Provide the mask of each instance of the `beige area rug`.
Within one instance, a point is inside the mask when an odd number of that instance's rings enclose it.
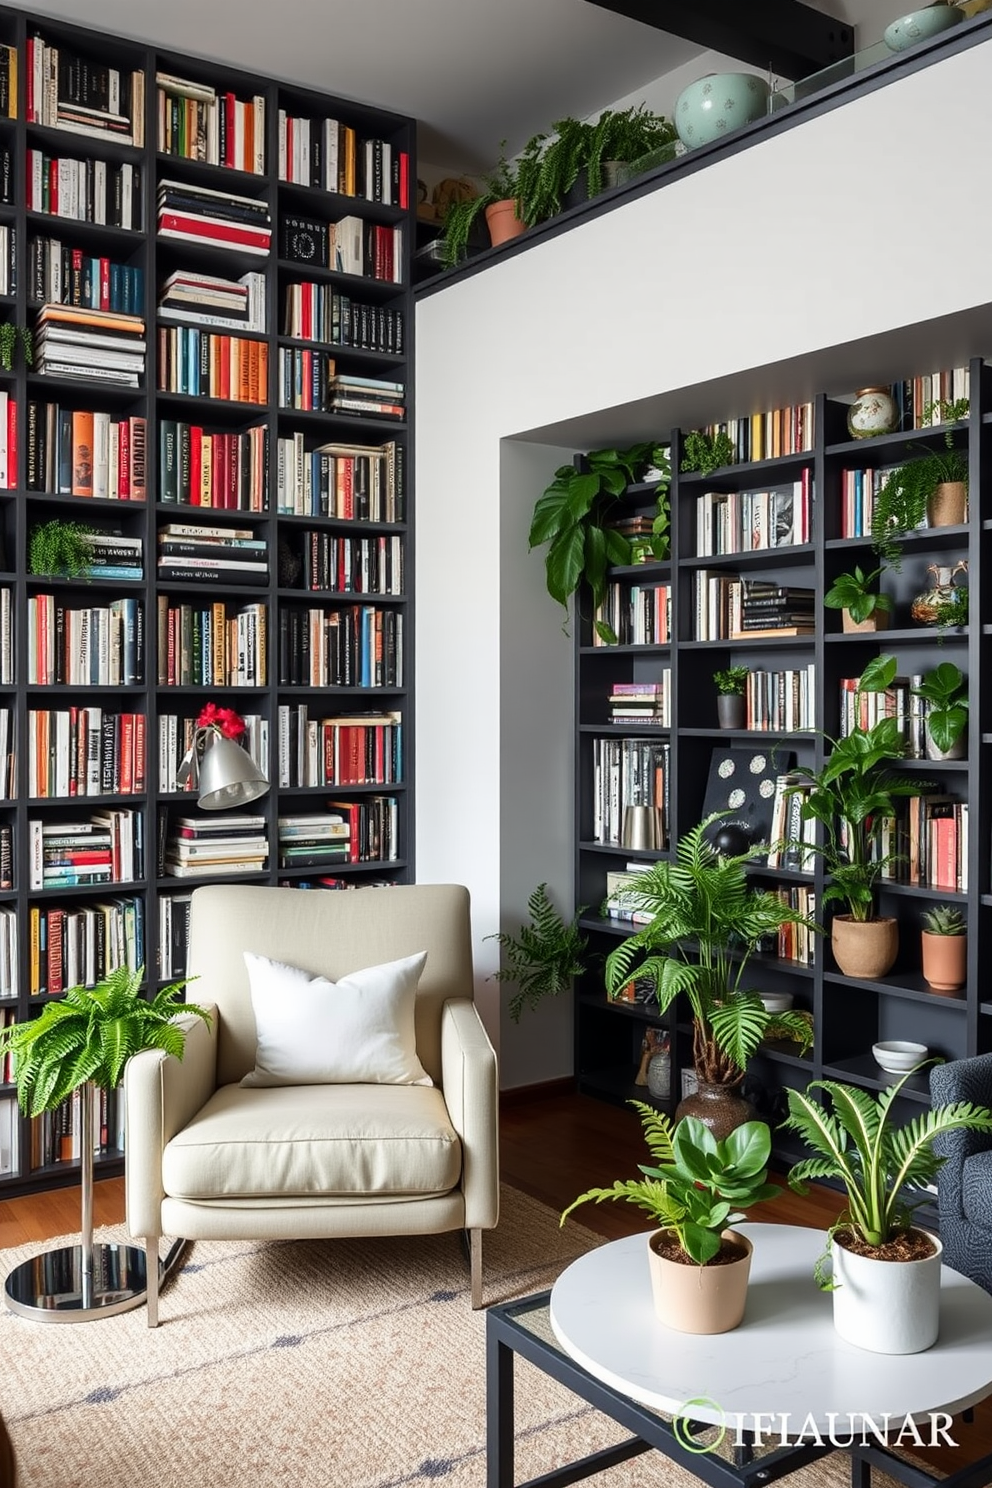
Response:
[[[467,1271],[456,1235],[404,1240],[254,1243],[196,1242],[183,1269],[162,1294],[159,1330],[148,1330],[143,1310],[79,1325],[43,1325],[20,1319],[0,1307],[0,1408],[17,1452],[20,1488],[290,1488],[394,1488],[440,1481],[454,1488],[482,1488],[485,1483],[485,1314],[470,1310]],[[500,1226],[484,1242],[486,1304],[526,1295],[550,1286],[565,1265],[601,1240],[573,1221],[559,1231],[556,1214],[513,1189],[504,1188]],[[624,1432],[527,1363],[516,1360],[517,1483],[624,1438]],[[691,1488],[695,1481],[655,1453],[593,1478],[603,1488]],[[798,1488],[847,1488],[846,1464],[838,1456],[789,1479]],[[3,1274],[25,1257],[66,1241],[0,1251]],[[111,1228],[97,1238],[122,1239],[124,1232]]]

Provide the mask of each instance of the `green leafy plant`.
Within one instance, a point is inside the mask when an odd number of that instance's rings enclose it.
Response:
[[[943,1160],[931,1150],[937,1136],[955,1130],[992,1131],[992,1111],[962,1100],[927,1111],[898,1127],[893,1120],[894,1103],[911,1072],[877,1095],[830,1079],[809,1081],[806,1092],[788,1089],[789,1115],[782,1127],[798,1134],[815,1154],[790,1168],[789,1185],[802,1194],[809,1180],[838,1179],[846,1190],[847,1206],[828,1234],[828,1244],[839,1231],[851,1231],[866,1247],[879,1248],[912,1225],[912,1207],[902,1196],[933,1183]],[[817,1281],[825,1290],[833,1287],[823,1269],[826,1253],[817,1264]],[[830,1111],[808,1094],[818,1088],[830,1096]]]
[[[969,703],[964,676],[959,667],[949,662],[943,662],[926,674],[917,688],[912,689],[913,695],[923,699],[927,702],[926,725],[934,745],[942,753],[946,753],[959,739],[967,726]]]
[[[441,240],[441,261],[446,268],[459,264],[466,255],[474,226],[487,207],[503,201],[513,200],[517,202],[517,216],[529,226],[533,222],[524,212],[521,192],[520,171],[531,167],[507,161],[506,152],[506,139],[501,142],[499,159],[492,172],[483,177],[481,193],[473,197],[452,202],[445,215]],[[527,149],[533,153],[536,141],[531,141]],[[524,161],[531,159],[525,151]]]
[[[682,463],[680,468],[685,473],[697,471],[706,475],[718,468],[731,464],[734,460],[734,447],[728,435],[722,430],[710,436],[702,430],[688,431],[684,438]]]
[[[873,550],[898,570],[901,565],[901,545],[905,537],[920,526],[926,518],[928,502],[940,484],[969,482],[969,468],[967,452],[956,447],[954,430],[950,426],[944,430],[944,449],[928,450],[890,472],[875,499],[872,521]],[[969,413],[969,400],[961,399],[927,404],[924,410],[924,423],[929,421],[935,408],[939,408],[942,419],[948,425],[961,422]]]
[[[631,1101],[641,1118],[646,1142],[656,1164],[652,1166],[638,1165],[644,1178],[616,1182],[609,1188],[591,1188],[572,1202],[561,1216],[561,1224],[581,1203],[614,1200],[626,1201],[647,1212],[660,1228],[673,1233],[685,1255],[702,1266],[710,1262],[720,1251],[722,1230],[745,1217],[743,1210],[758,1202],[777,1197],[783,1190],[767,1181],[767,1165],[771,1150],[770,1129],[761,1121],[748,1121],[719,1142],[697,1118],[684,1117],[673,1130],[669,1118],[643,1103]]]
[[[507,965],[493,973],[493,980],[514,982],[518,989],[507,1006],[513,1022],[519,1022],[524,1006],[535,1009],[544,998],[557,996],[568,990],[574,977],[583,974],[586,968],[583,958],[589,941],[577,927],[585,906],[579,908],[570,922],[566,922],[554,907],[548,895],[546,883],[540,883],[527,901],[531,924],[522,926],[516,936],[501,931],[485,938],[497,940],[506,955]]]
[[[28,563],[30,573],[54,577],[76,578],[84,575],[93,561],[93,549],[90,540],[94,530],[85,523],[53,518],[32,529],[29,542]]]
[[[831,879],[822,896],[823,903],[842,901],[855,921],[871,920],[876,882],[898,855],[882,852],[881,839],[885,820],[895,815],[897,798],[921,794],[929,784],[900,777],[890,766],[903,757],[905,747],[896,716],[883,717],[870,728],[855,727],[844,739],[827,738],[831,750],[825,764],[818,771],[800,765],[795,772],[801,779],[789,792],[804,791],[802,810],[804,820],[814,816],[824,827],[824,844],[819,848]],[[882,656],[875,659],[862,673],[855,695],[855,717],[859,716],[862,694],[887,690],[896,675],[896,657]]]
[[[120,967],[92,988],[73,987],[59,1000],[46,1003],[38,1017],[0,1029],[0,1055],[12,1053],[19,1104],[24,1113],[33,1117],[58,1106],[81,1085],[90,1082],[107,1091],[118,1087],[128,1058],[144,1049],[159,1048],[181,1060],[186,1034],[173,1020],[178,1013],[191,1014],[209,1023],[209,1014],[200,1006],[180,1001],[184,982],[176,982],[160,990],[153,999],[145,999],[140,990],[145,970]]]
[[[529,549],[548,544],[545,558],[547,591],[566,610],[566,630],[569,601],[584,582],[588,586],[595,609],[603,603],[610,565],[628,565],[632,560],[631,542],[609,524],[627,487],[640,481],[650,467],[663,471],[657,483],[657,511],[653,521],[655,557],[667,557],[669,514],[669,464],[667,447],[647,442],[636,444],[624,450],[608,449],[596,450],[572,464],[557,468],[554,478],[535,504],[529,535]],[[617,635],[604,621],[595,624],[602,640],[615,645]]]
[[[519,162],[519,182],[524,218],[531,224],[553,218],[564,209],[566,198],[585,170],[588,199],[597,196],[604,186],[603,162],[630,162],[670,144],[673,150],[678,135],[670,121],[642,105],[619,110],[606,109],[594,123],[568,117],[554,122],[551,133],[534,136],[527,144]]]
[[[824,596],[823,603],[830,608],[847,610],[856,623],[862,624],[877,612],[892,613],[893,602],[890,596],[875,592],[871,588],[884,570],[884,564],[867,575],[857,564],[852,572],[839,575]]]
[[[0,368],[6,371],[12,370],[17,345],[20,341],[26,364],[30,368],[33,364],[33,334],[29,328],[16,325],[10,321],[0,324]]]
[[[606,959],[606,983],[609,994],[615,997],[633,976],[653,979],[662,1014],[684,992],[693,1014],[693,1061],[699,1078],[711,1084],[736,1085],[742,1080],[747,1062],[773,1027],[775,1036],[793,1038],[804,1052],[812,1043],[809,1021],[800,1011],[768,1013],[756,992],[746,989],[745,977],[751,957],[786,924],[802,924],[815,931],[818,927],[772,892],[754,889],[748,881],[746,865],[768,849],[759,844],[736,856],[719,854],[706,834],[727,813],[715,813],[693,828],[677,844],[674,861],[658,861],[619,891],[620,901],[652,917],[637,933],[624,940]]]
[[[921,918],[926,933],[942,936],[964,936],[967,932],[967,923],[961,910],[954,906],[940,905],[922,912]]]
[[[750,668],[746,666],[733,666],[727,669],[719,669],[713,672],[713,680],[719,693],[723,695],[743,696],[746,690],[747,682],[750,672]]]
[[[939,600],[934,606],[933,620],[938,632],[938,643],[942,642],[946,630],[967,626],[969,619],[969,590],[967,585],[954,585],[952,594],[949,598]]]

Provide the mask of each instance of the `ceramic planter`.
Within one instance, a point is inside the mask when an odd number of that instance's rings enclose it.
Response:
[[[921,931],[923,977],[933,991],[944,993],[953,993],[965,986],[967,978],[967,935],[942,935]]]
[[[857,390],[855,401],[850,406],[847,417],[848,432],[854,439],[869,438],[895,431],[900,425],[900,411],[888,387],[869,387]]]
[[[510,199],[494,203],[484,209],[492,245],[497,246],[525,232],[526,224],[517,214],[517,201]]]
[[[868,633],[886,630],[889,626],[890,616],[890,611],[876,609],[866,620],[858,622],[853,619],[849,610],[845,608],[842,612],[842,627],[844,633]]]
[[[744,1313],[752,1250],[751,1242],[734,1230],[725,1230],[721,1238],[735,1241],[746,1249],[746,1255],[739,1260],[726,1265],[704,1266],[674,1262],[656,1252],[655,1243],[662,1232],[658,1230],[647,1236],[648,1258],[655,1312],[659,1319],[669,1327],[682,1333],[711,1335],[731,1331],[741,1323]]]
[[[831,1251],[834,1283],[833,1320],[836,1331],[848,1342],[874,1353],[897,1355],[919,1353],[931,1347],[938,1337],[942,1243],[930,1234],[936,1250],[932,1256],[917,1261],[891,1261],[855,1255],[834,1240]]]
[[[685,146],[691,149],[721,138],[737,129],[762,117],[767,113],[770,90],[766,79],[750,73],[706,74],[690,84],[677,98],[673,113],[673,120],[680,138]]]
[[[694,1117],[707,1127],[718,1141],[724,1140],[733,1130],[756,1118],[756,1112],[752,1104],[739,1093],[738,1087],[711,1083],[698,1079],[696,1091],[682,1099],[676,1109],[675,1116],[677,1121],[688,1115]]]
[[[927,502],[928,525],[932,527],[938,527],[963,524],[967,518],[967,505],[968,487],[966,481],[940,483]]]
[[[719,694],[717,698],[717,710],[719,727],[729,729],[741,729],[745,728],[746,712],[746,701],[744,695],[730,694]]]
[[[831,943],[833,954],[839,968],[844,975],[865,980],[876,980],[886,974],[894,964],[898,951],[898,923],[894,918],[886,917],[865,921],[856,921],[849,915],[835,915],[832,922]]]
[[[926,745],[926,757],[933,761],[962,759],[966,757],[967,749],[967,728],[963,729],[961,733],[948,750],[942,751],[935,744],[932,738],[929,727],[927,727],[925,739]]]
[[[931,5],[902,16],[890,24],[884,31],[884,40],[889,49],[896,52],[902,51],[931,37],[955,25],[965,18],[963,12],[954,5]]]

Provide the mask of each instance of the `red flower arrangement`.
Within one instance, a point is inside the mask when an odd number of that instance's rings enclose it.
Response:
[[[210,701],[202,709],[196,720],[197,728],[210,728],[223,737],[237,741],[245,732],[245,723],[239,714],[232,709],[219,707]]]

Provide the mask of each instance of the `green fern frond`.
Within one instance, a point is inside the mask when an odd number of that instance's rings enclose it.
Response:
[[[569,989],[575,977],[584,974],[587,937],[578,929],[578,922],[586,906],[580,906],[570,922],[566,922],[555,908],[548,895],[546,883],[540,883],[529,897],[527,906],[532,923],[522,926],[516,935],[499,931],[485,938],[496,940],[505,953],[505,964],[492,974],[492,980],[514,982],[518,989],[507,1005],[513,1022],[518,1022],[525,1006],[535,1009],[543,999],[560,995]]]

